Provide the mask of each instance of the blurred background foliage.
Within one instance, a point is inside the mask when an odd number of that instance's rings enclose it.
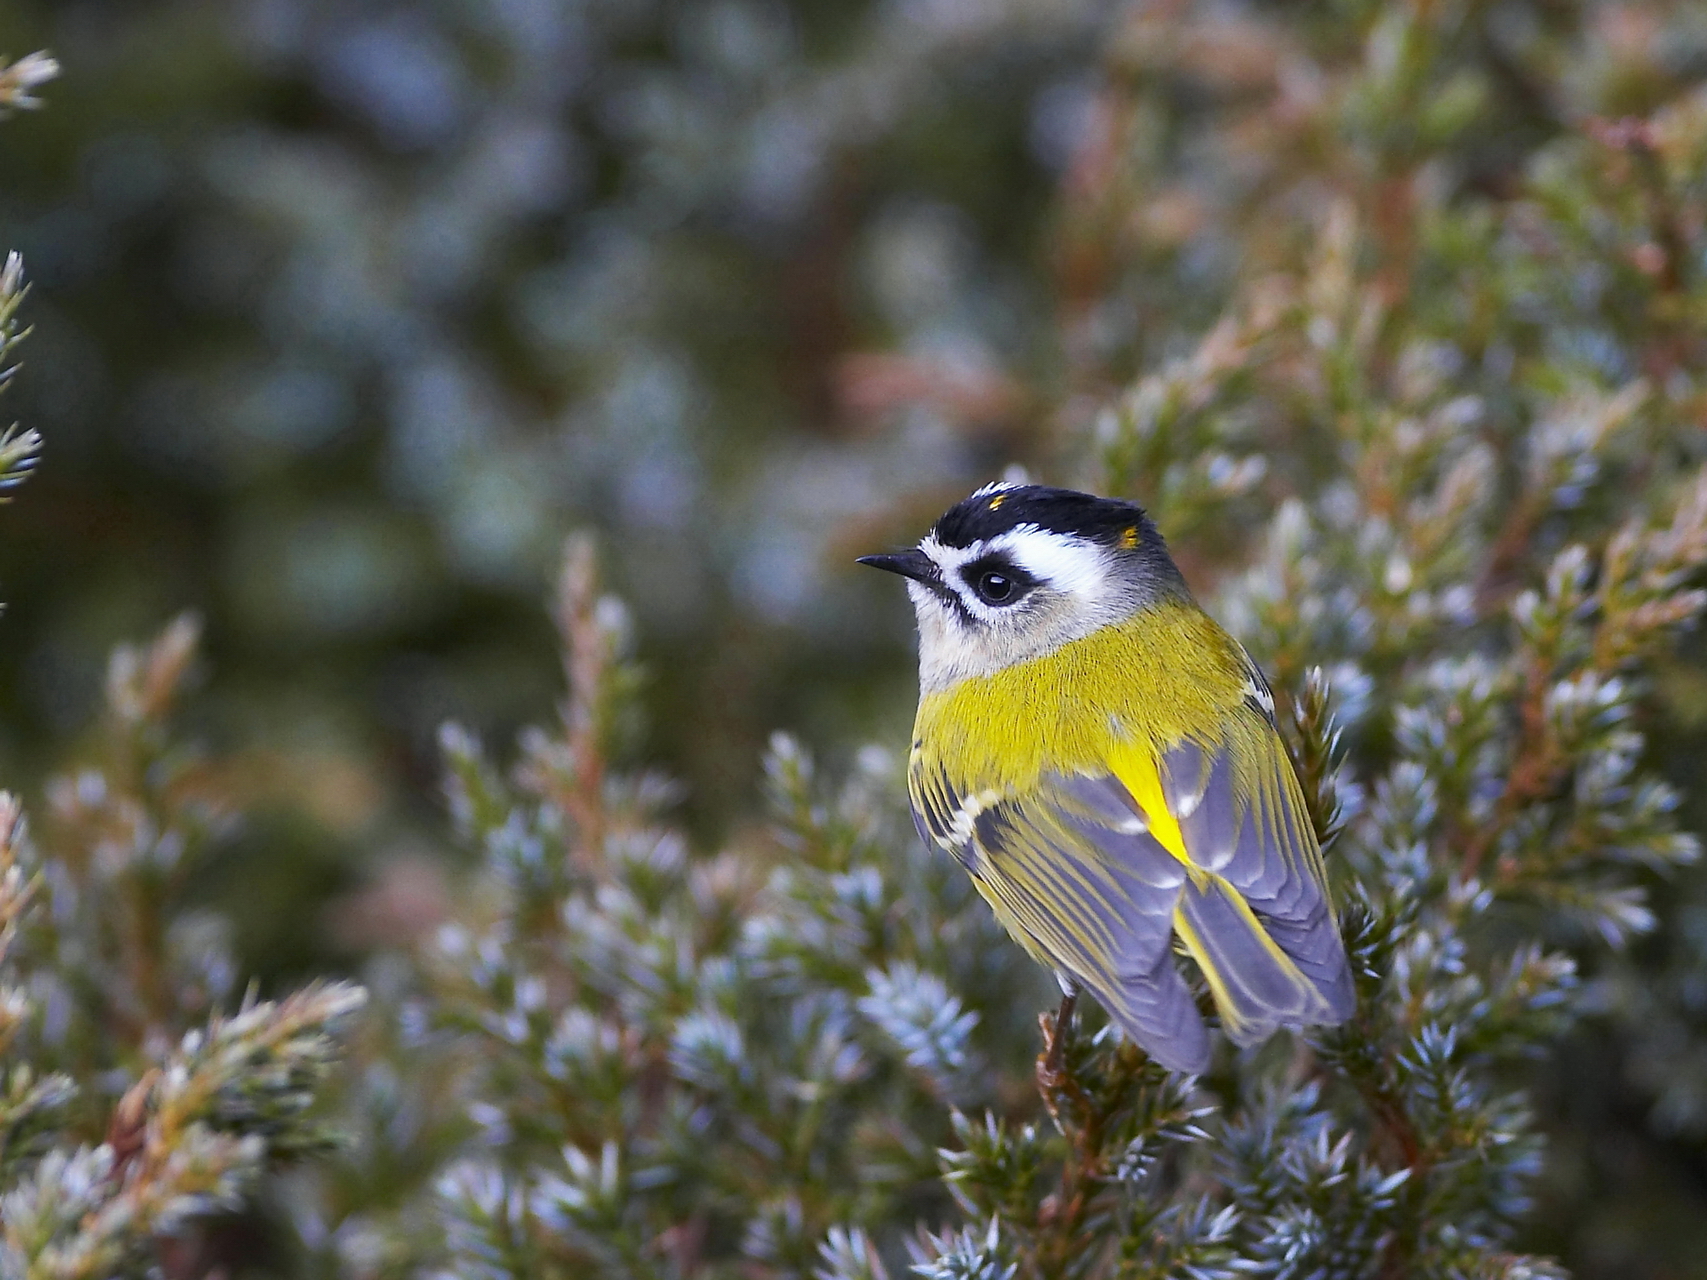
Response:
[[[750,808],[764,739],[780,723],[838,742],[900,731],[908,713],[901,603],[851,570],[850,558],[891,535],[883,513],[904,494],[912,523],[1027,444],[1016,374],[1046,379],[1054,355],[1045,228],[1093,91],[1107,8],[1075,0],[989,4],[419,2],[50,3],[0,10],[0,48],[52,47],[66,68],[51,110],[15,121],[0,140],[0,225],[36,280],[30,372],[15,413],[52,429],[53,467],[14,514],[0,553],[0,582],[14,605],[0,662],[5,775],[30,780],[91,721],[107,649],[187,606],[203,614],[213,683],[196,705],[208,733],[248,754],[258,816],[228,868],[253,962],[264,971],[313,966],[330,940],[306,921],[365,865],[437,852],[434,732],[452,714],[501,739],[554,695],[555,652],[540,604],[563,533],[585,524],[605,531],[614,585],[632,602],[649,661],[649,749],[689,784],[696,829],[715,833]],[[943,370],[962,404],[919,402]]]
[[[1566,390],[1513,379],[1536,363],[1618,386],[1642,376],[1678,419],[1702,424],[1703,205],[1694,147],[1707,61],[1707,11],[1692,0],[1322,0],[1318,3],[1064,0],[708,1],[19,0],[0,10],[0,51],[50,48],[66,67],[47,110],[0,129],[0,242],[25,254],[34,328],[7,411],[47,435],[45,465],[0,520],[0,775],[26,793],[87,750],[109,650],[190,607],[205,618],[204,685],[186,707],[191,734],[215,746],[246,825],[203,855],[191,893],[231,918],[237,968],[269,980],[362,964],[443,917],[456,871],[437,793],[439,723],[453,717],[499,744],[559,695],[556,643],[542,601],[564,532],[591,525],[647,674],[626,747],[684,780],[688,828],[707,844],[751,821],[763,741],[777,725],[796,729],[834,763],[865,740],[901,741],[913,697],[904,602],[848,568],[852,554],[911,539],[947,501],[1012,461],[1149,502],[1205,593],[1241,563],[1276,497],[1311,488],[1311,415],[1356,402],[1355,378],[1305,401],[1263,362],[1279,299],[1262,282],[1309,258],[1311,304],[1374,330],[1410,297],[1441,309],[1407,323],[1463,337],[1462,347],[1387,372],[1399,386],[1473,383],[1493,424]],[[1702,1275],[1707,1213],[1707,873],[1692,870],[1666,889],[1660,930],[1597,987],[1609,1013],[1542,1065],[1534,1084],[1554,1151],[1536,1240],[1584,1275]],[[1707,678],[1700,641],[1662,665],[1648,728],[1655,760],[1684,792],[1686,827],[1707,830]],[[1244,446],[1189,455],[1174,428],[1241,386],[1216,435]],[[1527,278],[1482,268],[1514,243]]]
[[[837,384],[849,349],[912,347],[978,371],[1036,362],[1048,303],[1035,259],[1075,92],[1094,45],[1093,14],[1070,7],[863,9],[857,5],[252,4],[9,6],[3,39],[62,50],[64,108],[20,122],[7,139],[6,225],[40,283],[33,384],[19,411],[56,422],[57,475],[12,538],[11,590],[41,600],[20,657],[27,732],[82,723],[107,644],[179,602],[205,608],[235,725],[291,723],[312,758],[340,755],[383,796],[452,708],[517,719],[548,688],[538,601],[561,534],[572,521],[601,524],[659,654],[660,701],[728,739],[675,745],[695,778],[754,755],[755,728],[798,713],[834,672],[892,662],[893,634],[846,595],[823,606],[827,542],[901,486],[956,488],[994,456],[936,420],[878,432],[852,419]]]

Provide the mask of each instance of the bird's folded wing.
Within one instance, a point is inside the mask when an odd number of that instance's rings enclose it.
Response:
[[[1218,743],[1183,742],[1164,752],[1157,770],[1163,802],[1178,828],[1185,855],[1195,870],[1180,903],[1180,933],[1209,978],[1228,1033],[1243,1043],[1258,1040],[1277,1027],[1340,1022],[1353,1012],[1355,997],[1348,963],[1328,898],[1325,871],[1301,791],[1277,731],[1263,716],[1243,709],[1229,720]]]
[[[1350,972],[1328,899],[1323,864],[1298,784],[1275,727],[1254,708],[1240,708],[1211,742],[1182,742],[1157,754],[1146,749],[1116,756],[1105,774],[1050,775],[1021,793],[955,787],[941,768],[916,760],[910,785],[920,833],[959,857],[1005,925],[1039,957],[1090,989],[1128,1033],[1162,1063],[1179,1070],[1200,1071],[1207,1063],[1208,1039],[1169,946],[1176,933],[1206,975],[1228,1034],[1239,1043],[1254,1043],[1280,1027],[1339,1022],[1355,1008]]]
[[[1170,954],[1176,908],[1188,870],[1150,835],[1146,818],[1115,777],[1052,776],[1022,795],[956,795],[943,774],[921,777],[913,778],[915,816],[922,830],[963,862],[1003,923],[1040,958],[1094,993],[1117,1023],[1161,1063],[1175,1070],[1197,1072],[1207,1067],[1209,1045],[1203,1022]]]

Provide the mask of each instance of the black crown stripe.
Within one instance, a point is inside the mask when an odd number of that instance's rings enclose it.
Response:
[[[1152,523],[1138,504],[1055,487],[1028,485],[975,494],[952,507],[937,522],[932,531],[938,542],[960,550],[1027,524],[1054,533],[1077,535],[1099,543],[1133,545],[1127,534],[1135,528],[1139,545],[1158,538]]]

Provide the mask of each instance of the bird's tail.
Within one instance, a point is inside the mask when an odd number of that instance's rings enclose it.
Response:
[[[1264,921],[1226,880],[1210,873],[1187,878],[1173,918],[1177,934],[1208,980],[1227,1035],[1240,1045],[1258,1042],[1278,1028],[1337,1023],[1352,1014],[1355,1000],[1343,959],[1334,965],[1316,962],[1319,953],[1343,954],[1333,919],[1324,906],[1319,919],[1293,924]]]
[[[1109,1015],[1125,1034],[1165,1068],[1188,1074],[1199,1074],[1208,1068],[1210,1057],[1210,1038],[1190,991],[1169,951],[1164,947],[1148,972],[1126,974],[1118,985],[1090,984]]]

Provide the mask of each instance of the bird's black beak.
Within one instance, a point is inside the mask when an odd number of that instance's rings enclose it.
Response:
[[[935,584],[939,579],[937,564],[922,550],[914,549],[904,553],[871,555],[858,558],[857,563],[881,569],[927,584]]]

